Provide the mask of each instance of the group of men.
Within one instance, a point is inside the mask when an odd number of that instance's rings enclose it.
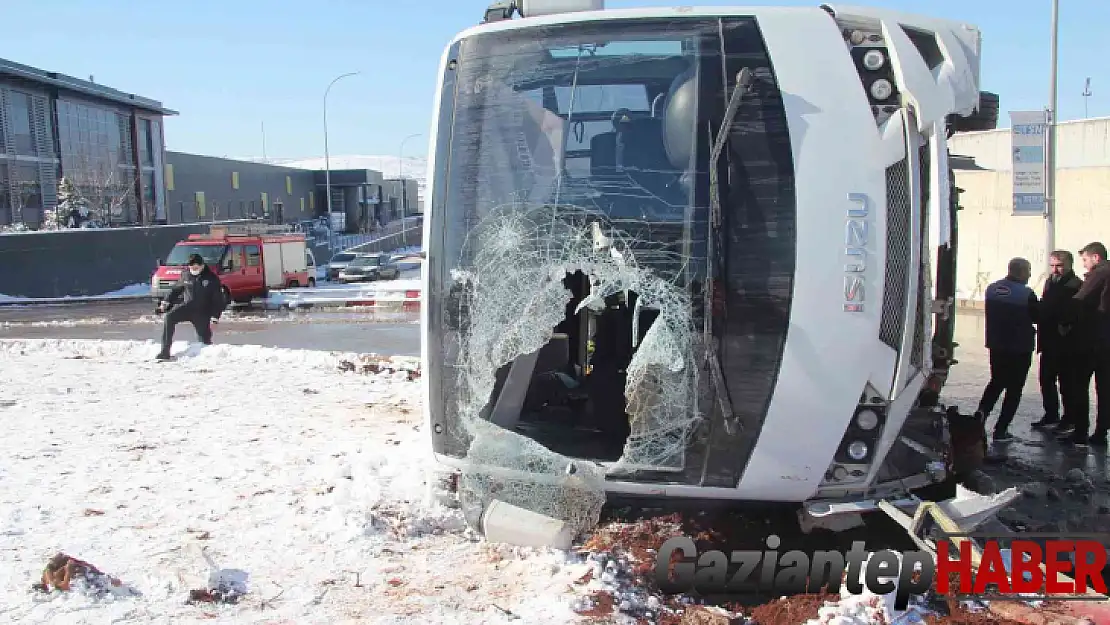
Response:
[[[986,343],[990,360],[990,380],[983,393],[976,415],[985,422],[1001,396],[1002,402],[999,416],[993,431],[993,440],[997,442],[1012,440],[1009,428],[1016,413],[1035,352],[1040,354],[1039,379],[1044,411],[1043,418],[1031,425],[1034,429],[1053,430],[1059,440],[1080,447],[1089,445],[1106,446],[1110,422],[1110,265],[1105,244],[1094,242],[1079,251],[1085,275],[1081,280],[1073,270],[1074,258],[1070,252],[1061,250],[1052,252],[1049,259],[1050,273],[1039,298],[1028,283],[1033,271],[1028,260],[1019,257],[1010,261],[1006,278],[990,284],[985,293]],[[1093,377],[1096,387],[1097,416],[1093,434],[1090,430],[1090,386]]]

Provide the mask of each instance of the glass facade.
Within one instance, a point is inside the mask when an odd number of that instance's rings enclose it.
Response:
[[[127,112],[89,103],[59,99],[57,103],[58,135],[63,176],[70,180],[89,204],[90,208],[110,223],[133,223],[137,217],[137,204],[134,191],[135,169],[132,145],[131,118]]]
[[[146,113],[128,106],[64,93],[55,100],[41,86],[0,78],[0,226],[22,223],[34,229],[42,223],[43,211],[56,209],[59,176],[68,179],[100,220],[110,224],[135,224],[143,216],[147,219],[165,219],[165,200],[161,120],[156,113]]]

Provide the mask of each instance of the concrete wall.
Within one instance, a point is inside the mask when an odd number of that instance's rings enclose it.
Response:
[[[323,212],[322,195],[312,199],[316,187],[313,171],[257,163],[167,151],[167,220],[172,224],[210,221],[214,219],[231,219],[248,218],[252,212],[261,218],[264,213],[262,193],[266,194],[273,222],[288,223],[312,218]],[[202,211],[198,205],[197,192],[203,192],[205,205]],[[283,208],[280,217],[273,211],[279,202]]]
[[[16,297],[48,298],[70,296],[90,296],[111,292],[133,284],[149,282],[160,258],[165,258],[174,245],[189,234],[206,232],[210,224],[102,229],[83,229],[2,235],[0,239],[0,267],[6,268],[0,275],[0,293]]]
[[[950,141],[952,153],[975,157],[977,165],[989,171],[956,171],[956,181],[965,191],[961,196],[960,232],[957,288],[960,299],[980,300],[987,284],[1004,276],[1008,259],[1022,255],[1034,264],[1034,282],[1038,291],[1045,275],[1045,220],[1040,216],[1013,216],[1012,211],[1012,184],[1009,129],[956,135]],[[1110,244],[1110,118],[1061,123],[1058,128],[1057,195],[1055,234],[1056,248],[1074,252],[1094,240]]]

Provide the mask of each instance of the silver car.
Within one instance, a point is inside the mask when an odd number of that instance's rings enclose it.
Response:
[[[337,280],[341,271],[347,267],[354,259],[361,255],[351,252],[338,252],[330,260],[327,266],[327,280]]]

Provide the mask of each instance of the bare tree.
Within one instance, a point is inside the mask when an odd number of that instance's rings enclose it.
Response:
[[[81,159],[67,175],[88,207],[90,222],[99,222],[106,227],[110,223],[130,222],[133,216],[125,214],[127,208],[134,205],[135,191],[134,172],[123,169],[115,163],[91,162],[87,159]]]

